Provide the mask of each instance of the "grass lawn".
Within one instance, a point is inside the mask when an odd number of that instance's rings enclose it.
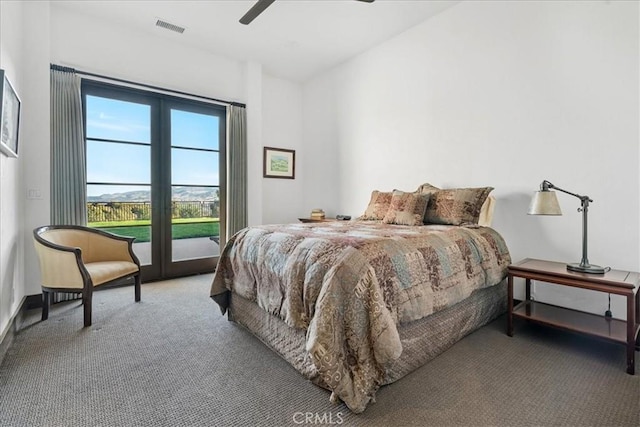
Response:
[[[112,227],[137,226],[141,226],[143,225],[147,226],[151,224],[151,220],[129,220],[127,221],[116,221],[94,222],[90,222],[88,225],[95,228]],[[212,222],[219,222],[219,218],[205,217],[201,217],[199,218],[173,218],[172,221],[173,224],[189,223]]]
[[[172,220],[172,235],[173,239],[180,239],[215,236],[219,236],[219,223],[217,219],[214,221],[210,218],[200,218],[190,219],[183,218]],[[149,242],[151,230],[150,221],[119,221],[121,222],[89,223],[89,226],[123,236],[136,237],[136,243]]]

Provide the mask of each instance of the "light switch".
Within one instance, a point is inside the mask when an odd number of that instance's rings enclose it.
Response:
[[[27,199],[32,200],[38,200],[42,199],[41,191],[38,189],[28,189],[27,194]]]

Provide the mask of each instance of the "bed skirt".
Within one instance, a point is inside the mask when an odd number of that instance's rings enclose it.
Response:
[[[391,384],[439,355],[465,336],[486,324],[506,311],[506,285],[503,281],[497,285],[474,291],[470,297],[448,308],[420,320],[399,326],[398,329],[403,349],[401,356],[386,374],[383,384]],[[243,326],[283,358],[308,379],[320,386],[326,388],[305,348],[306,340],[306,330],[292,328],[279,318],[271,315],[252,302],[232,292],[230,298],[229,319]]]

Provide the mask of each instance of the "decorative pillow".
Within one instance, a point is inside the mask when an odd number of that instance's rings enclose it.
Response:
[[[473,225],[478,224],[481,208],[493,187],[483,187],[481,188],[471,188],[449,189],[438,190],[431,194],[430,201],[425,214],[425,223],[457,225]]]
[[[427,183],[420,185],[416,191],[416,193],[429,194],[435,193],[435,192],[440,190],[440,188],[434,186],[428,183]]]
[[[429,194],[411,193],[407,193],[399,191],[394,191],[392,195],[390,206],[382,222],[388,224],[409,225],[413,226],[418,225],[423,225],[424,214],[429,200]]]
[[[389,208],[391,202],[392,196],[392,192],[382,192],[375,190],[372,193],[370,201],[368,206],[365,212],[358,220],[382,220],[387,212]]]
[[[430,203],[432,203],[433,196],[436,192],[440,190],[440,188],[434,186],[429,183],[423,183],[425,184],[420,185],[416,191],[414,192],[417,193],[424,194],[428,194],[430,197]],[[424,224],[428,223],[426,216],[426,212],[428,211],[429,205],[428,205],[426,210],[425,211],[425,216],[423,219]]]

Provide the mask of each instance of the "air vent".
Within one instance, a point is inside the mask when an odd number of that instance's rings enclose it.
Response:
[[[172,31],[182,34],[185,30],[185,28],[167,22],[162,20],[158,19],[156,23],[156,26]]]

